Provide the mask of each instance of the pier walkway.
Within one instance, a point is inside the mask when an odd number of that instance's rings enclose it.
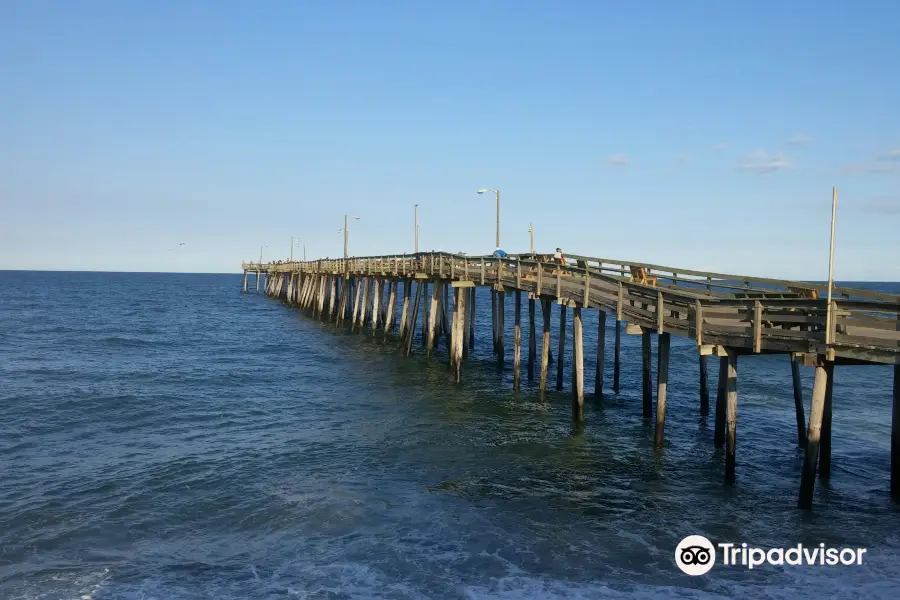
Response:
[[[411,355],[418,317],[428,355],[443,335],[450,354],[450,366],[459,382],[468,349],[474,346],[474,287],[491,287],[493,349],[501,368],[505,365],[505,295],[514,293],[513,362],[514,388],[519,389],[522,350],[521,296],[528,297],[528,376],[539,368],[541,393],[547,389],[550,358],[550,307],[554,301],[560,305],[556,390],[563,387],[567,308],[572,308],[571,364],[574,420],[584,420],[584,350],[582,340],[582,310],[600,310],[594,396],[602,398],[606,364],[605,333],[608,314],[614,319],[613,392],[619,391],[621,333],[642,335],[642,417],[655,420],[655,444],[662,444],[664,438],[670,335],[693,339],[698,349],[700,372],[700,413],[709,412],[708,356],[719,358],[719,380],[715,408],[715,446],[725,448],[725,483],[733,484],[735,472],[738,356],[779,353],[791,356],[798,443],[806,448],[798,505],[811,508],[816,474],[827,479],[831,470],[831,414],[834,365],[893,364],[891,493],[900,497],[900,295],[835,286],[829,303],[826,285],[811,283],[697,271],[614,259],[568,255],[562,263],[541,255],[479,256],[432,252],[427,253],[270,263],[243,263],[243,292],[249,292],[248,276],[255,273],[257,292],[262,284],[265,293],[341,326],[393,336],[394,330],[406,355]],[[801,366],[816,368],[809,419],[805,420],[799,371]],[[536,356],[535,302],[543,313],[541,356]],[[655,415],[651,352],[652,335],[658,336]]]

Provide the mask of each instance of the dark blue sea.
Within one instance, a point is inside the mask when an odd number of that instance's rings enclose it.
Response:
[[[783,356],[742,357],[738,362],[737,484],[723,485],[724,455],[713,445],[713,423],[699,416],[697,353],[692,341],[672,338],[666,446],[653,449],[653,425],[641,419],[640,337],[624,335],[621,393],[611,394],[613,327],[608,327],[607,396],[599,401],[588,394],[584,428],[572,427],[567,365],[566,390],[539,398],[526,376],[520,393],[513,393],[510,368],[500,374],[491,356],[488,290],[480,289],[477,347],[463,370],[462,384],[451,383],[444,346],[427,361],[418,342],[413,357],[404,358],[393,341],[336,329],[262,295],[240,293],[240,275],[0,272],[0,599],[510,598],[897,598],[900,587],[900,507],[889,499],[891,368],[880,366],[835,368],[833,476],[817,485],[813,512],[796,510],[802,455],[797,445],[789,360]],[[680,573],[673,560],[676,543],[689,534],[768,548],[807,544],[868,548],[862,566],[718,567],[698,578]],[[597,313],[585,311],[586,389],[592,391]],[[512,301],[507,299],[507,359],[512,357]],[[808,415],[812,371],[802,370]],[[713,403],[718,370],[711,360],[709,372]],[[877,284],[881,290],[900,292],[898,284]],[[556,353],[557,320],[554,315],[552,349]]]

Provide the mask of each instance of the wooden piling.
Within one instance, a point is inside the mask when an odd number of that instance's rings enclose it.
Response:
[[[401,315],[399,325],[400,328],[399,335],[400,340],[405,340],[408,330],[408,314],[411,295],[412,279],[406,279],[403,284],[404,288]]]
[[[364,334],[368,313],[369,291],[370,291],[369,280],[371,278],[365,277],[362,282],[362,300],[360,310],[359,332]]]
[[[789,355],[791,362],[794,401],[797,432],[798,446],[802,448],[806,446],[806,424],[804,410],[800,372],[800,363],[791,355]]]
[[[337,278],[333,276],[329,278],[330,280],[330,295],[328,316],[328,320],[335,318],[336,314],[335,315],[337,300]]]
[[[725,442],[725,432],[727,393],[727,387],[728,369],[727,358],[723,356],[719,360],[719,375],[717,385],[717,399],[715,417],[714,440],[714,445],[717,449],[723,447]]]
[[[543,330],[541,354],[540,387],[541,394],[546,391],[548,375],[550,343],[550,331],[551,309],[550,300],[546,298],[540,298],[543,320]]]
[[[373,281],[372,308],[372,329],[373,337],[377,337],[377,332],[382,309],[381,308],[380,278],[376,277]]]
[[[498,336],[497,317],[497,292],[496,288],[492,288],[491,292],[492,314],[492,346],[495,357],[497,353],[497,340]]]
[[[644,329],[642,335],[642,396],[643,418],[648,419],[652,418],[652,403],[653,401],[651,363],[651,338],[652,332],[648,329]]]
[[[658,335],[657,386],[657,405],[654,443],[660,447],[664,441],[664,433],[667,402],[667,386],[669,365],[670,345],[670,334],[666,332]]]
[[[464,360],[468,358],[469,350],[469,343],[468,341],[471,334],[471,320],[469,316],[469,308],[475,287],[470,288],[465,288],[460,292],[464,297],[462,300],[465,312],[462,316],[463,320],[462,342],[462,357]]]
[[[807,434],[798,505],[802,509],[810,509],[812,505],[820,444],[822,420],[824,415],[826,390],[828,385],[829,370],[820,356],[820,361],[815,369],[815,373]]]
[[[900,364],[895,364],[893,370],[892,420],[891,437],[891,495],[896,500],[900,500]]]
[[[457,287],[454,290],[454,307],[452,323],[451,342],[451,347],[452,365],[455,375],[455,380],[458,384],[461,380],[461,372],[463,349],[465,342],[463,335],[465,319],[465,301],[468,294],[468,290]]]
[[[473,286],[471,289],[471,302],[467,304],[466,310],[469,319],[468,342],[469,349],[474,349],[475,345],[475,335],[476,313],[476,304],[477,288]]]
[[[736,431],[737,393],[737,353],[728,350],[726,361],[727,366],[726,401],[726,445],[725,478],[725,484],[733,484],[735,480]]]
[[[260,289],[261,272],[256,270],[256,291],[258,295],[260,291]]]
[[[427,331],[426,352],[429,357],[434,347],[434,341],[437,333],[438,321],[439,299],[441,292],[439,280],[435,280],[433,285],[432,296],[430,302],[430,308],[427,326]]]
[[[820,476],[824,479],[830,479],[832,456],[832,404],[834,377],[834,362],[826,362],[827,377],[827,381],[823,411],[823,417],[820,442],[818,471]]]
[[[515,307],[514,308],[514,362],[513,368],[514,384],[514,391],[519,391],[520,385],[520,371],[521,349],[521,291],[517,289],[514,296]]]
[[[584,420],[584,375],[583,352],[582,317],[582,307],[576,304],[573,310],[573,420],[579,422]],[[560,364],[564,361],[560,360]]]
[[[417,319],[419,306],[422,300],[423,284],[427,287],[427,284],[421,281],[416,285],[416,293],[414,302],[410,317],[410,322],[408,332],[406,348],[406,356],[410,356],[412,347],[415,339],[415,326]]]
[[[617,318],[615,328],[614,362],[613,387],[614,394],[618,394],[620,390],[620,359],[621,337],[621,319]]]
[[[528,300],[529,314],[529,337],[528,360],[528,379],[532,380],[534,376],[534,371],[536,352],[535,318],[535,298],[531,294]]]
[[[388,282],[388,301],[384,325],[384,339],[386,340],[393,328],[395,319],[395,307],[398,284],[398,281]]]
[[[247,293],[248,291],[248,272],[247,270],[243,270],[243,272],[242,293]]]
[[[597,352],[595,374],[595,385],[594,394],[596,398],[602,398],[604,381],[605,363],[605,348],[606,326],[606,319],[607,315],[605,311],[599,310],[598,316]]]
[[[505,338],[504,340],[505,326],[504,320],[505,318],[505,311],[504,307],[505,291],[499,290],[497,296],[497,355],[498,367],[503,368],[505,356],[504,346]]]
[[[567,308],[566,304],[561,302],[559,305],[559,312],[560,316],[559,327],[558,352],[557,357],[557,369],[556,390],[560,392],[563,388],[564,370],[564,358],[566,331],[566,316]]]
[[[709,397],[708,374],[708,356],[699,353],[699,382],[700,404],[700,414],[705,417],[709,412]]]
[[[448,318],[448,313],[450,312],[449,293],[451,287],[447,282],[442,285],[443,291],[440,303],[440,318],[441,316],[440,328],[444,335],[445,344],[449,353],[452,342],[452,333]]]
[[[361,299],[362,291],[362,287],[357,279],[355,286],[355,297],[352,314],[351,323],[351,332],[355,331],[357,327],[359,311]]]
[[[430,318],[428,305],[430,304],[429,297],[429,285],[427,281],[421,281],[424,286],[422,301],[421,337],[421,343],[423,347],[427,346],[428,333],[429,329],[428,325]]]

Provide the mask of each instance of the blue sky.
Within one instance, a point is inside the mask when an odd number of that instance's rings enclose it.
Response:
[[[266,243],[264,258],[288,256],[292,234],[304,240],[309,258],[341,255],[343,214],[360,215],[350,228],[350,254],[383,254],[413,250],[413,204],[420,204],[420,249],[490,253],[494,247],[494,199],[474,193],[480,186],[502,189],[501,244],[508,252],[528,251],[528,222],[534,222],[536,248],[726,272],[810,279],[827,277],[831,188],[840,189],[835,273],[838,280],[900,280],[900,74],[900,3],[887,1],[625,2],[580,1],[378,2],[90,1],[7,0],[0,9],[0,268],[235,272]]]

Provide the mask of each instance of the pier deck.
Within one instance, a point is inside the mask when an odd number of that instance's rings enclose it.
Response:
[[[658,335],[655,443],[663,443],[670,335],[689,338],[697,344],[700,364],[700,414],[708,412],[707,360],[710,355],[720,359],[716,410],[715,445],[726,449],[725,482],[734,483],[738,356],[779,353],[791,356],[799,444],[806,449],[798,506],[810,509],[816,474],[829,478],[831,461],[831,398],[834,365],[894,364],[894,398],[892,442],[891,492],[900,499],[900,296],[834,285],[830,304],[823,284],[707,272],[604,258],[568,255],[561,265],[548,256],[512,255],[504,258],[432,252],[415,254],[267,263],[244,263],[243,291],[248,292],[248,273],[257,273],[257,291],[264,276],[266,293],[342,325],[349,321],[351,329],[382,331],[386,337],[398,324],[400,344],[409,356],[421,306],[421,327],[428,354],[444,333],[457,382],[469,347],[474,346],[474,286],[491,286],[494,353],[501,368],[505,361],[504,297],[515,293],[514,353],[513,358],[514,387],[518,390],[521,355],[521,294],[528,296],[528,375],[540,363],[540,391],[548,384],[550,305],[556,301],[561,307],[556,389],[563,389],[566,309],[572,307],[572,365],[573,419],[583,420],[583,378],[582,309],[600,310],[595,395],[601,398],[605,365],[605,330],[607,313],[616,320],[613,391],[618,392],[620,330],[643,336],[643,418],[653,419],[651,335]],[[805,429],[799,366],[815,367],[815,380],[808,424]],[[539,300],[543,317],[542,357],[535,356],[535,302]],[[402,309],[397,294],[400,281],[405,282]]]

